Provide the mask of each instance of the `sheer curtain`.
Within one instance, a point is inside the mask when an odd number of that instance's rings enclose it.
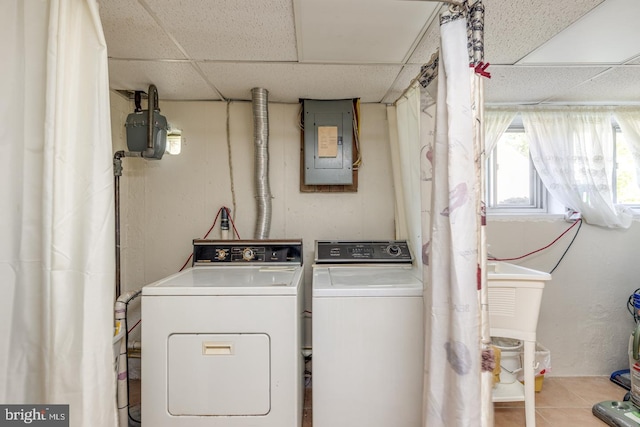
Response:
[[[388,107],[387,116],[388,116],[391,147],[392,164],[394,173],[394,181],[396,204],[396,234],[398,239],[408,239],[417,259],[422,251],[422,229],[421,223],[422,201],[420,195],[420,154],[421,150],[420,125],[420,92],[417,82],[409,88],[401,99],[397,101],[395,107]]]
[[[632,214],[624,208],[613,204],[612,189],[613,160],[612,155],[613,138],[610,112],[586,108],[555,108],[551,109],[523,111],[522,114],[525,131],[530,142],[530,150],[535,167],[545,186],[552,196],[568,207],[580,212],[587,223],[612,228],[627,228],[631,225]]]
[[[500,138],[512,122],[517,113],[513,109],[509,110],[497,109],[486,109],[484,115],[485,137],[485,151],[487,156],[489,156]]]
[[[0,284],[2,291],[0,302],[0,402],[7,404],[69,404],[70,426],[116,427],[115,384],[112,349],[114,286],[114,221],[113,178],[106,46],[95,0],[5,0],[0,3],[0,13],[4,18],[0,33],[0,43],[4,56],[0,86],[0,116],[2,120],[1,192],[3,211],[0,227]]]
[[[614,112],[616,121],[620,127],[634,159],[634,163],[636,168],[636,181],[640,186],[640,110],[636,109],[621,109]]]

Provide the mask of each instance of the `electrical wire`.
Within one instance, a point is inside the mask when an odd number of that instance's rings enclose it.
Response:
[[[137,323],[128,330],[128,333],[131,333],[141,322],[141,318]]]
[[[359,137],[359,131],[357,111],[354,104],[352,108],[353,114],[352,113],[353,128],[353,132],[355,141],[355,145],[357,153],[357,157],[355,161],[354,161],[352,165],[353,169],[357,171],[363,164],[363,160],[362,158]],[[359,112],[359,107],[358,110]]]
[[[501,258],[489,257],[489,260],[498,261],[508,261],[519,260],[539,252],[544,250],[550,247],[554,244],[568,232],[579,223],[580,227],[578,228],[578,232],[582,223],[582,219],[579,219],[575,222],[549,244],[543,247],[533,251],[517,257],[509,258]],[[577,235],[577,232],[569,246],[570,247],[574,240]],[[564,254],[561,256],[564,257]]]
[[[572,245],[578,235],[579,232],[582,225],[582,219],[579,219],[576,221],[580,223],[577,230],[569,244],[556,264],[551,270],[548,274],[552,274],[554,272],[561,262]]]
[[[227,212],[233,229],[236,237],[239,241],[241,239],[229,210],[227,207],[224,206],[219,209],[211,226],[207,232],[202,239],[206,239],[211,232],[215,226],[220,215],[223,209]],[[184,270],[184,269],[188,264],[193,257],[193,253],[191,253],[183,265],[179,270],[180,271]]]

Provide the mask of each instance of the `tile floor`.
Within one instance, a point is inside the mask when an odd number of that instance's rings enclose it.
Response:
[[[545,377],[543,384],[542,391],[536,394],[536,427],[606,427],[605,423],[592,415],[591,408],[596,403],[607,400],[622,400],[626,390],[611,382],[606,375],[596,377]],[[495,403],[495,427],[525,427],[524,402]],[[302,427],[312,427],[312,389],[306,388]],[[139,402],[139,381],[132,381],[131,392],[132,404]]]
[[[549,377],[544,379],[542,390],[536,394],[536,427],[606,427],[606,424],[594,416],[591,411],[592,406],[596,403],[607,400],[622,400],[626,390],[611,382],[607,376],[600,377]],[[494,404],[495,422],[495,427],[525,427],[524,402],[510,402]],[[311,389],[307,389],[305,396],[303,427],[312,427]]]
[[[594,404],[607,400],[622,400],[627,390],[611,382],[608,376],[599,376],[597,377],[549,377],[544,379],[542,390],[536,394],[536,427],[602,427],[607,425],[592,414],[591,409]],[[494,404],[495,422],[495,427],[506,427],[525,426],[524,402],[510,402]]]

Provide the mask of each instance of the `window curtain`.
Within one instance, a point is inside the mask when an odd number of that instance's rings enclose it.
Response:
[[[420,128],[420,90],[416,82],[407,90],[402,98],[397,101],[394,107],[388,107],[387,116],[388,116],[396,203],[396,235],[398,239],[408,239],[414,254],[418,258],[421,252],[422,242],[421,214],[422,210],[422,201],[420,195],[420,154],[421,149]]]
[[[0,89],[1,144],[3,149],[0,185],[3,207],[0,229],[0,379],[0,402],[7,404],[69,404],[71,427],[116,427],[114,358],[112,349],[114,292],[114,196],[106,46],[95,0],[5,0],[0,3],[0,13],[4,18],[0,33],[3,56]]]
[[[423,426],[434,427],[442,426],[473,427],[481,425],[483,397],[481,392],[480,339],[480,314],[478,300],[478,237],[475,150],[471,99],[472,95],[467,38],[467,19],[454,19],[440,25],[441,41],[439,66],[435,140],[432,156],[420,158],[422,162],[433,161],[433,177],[431,182],[423,181],[423,185],[432,185],[431,223],[423,223],[423,229],[431,231],[430,250],[423,255],[423,262],[429,266],[424,271],[425,295],[425,361]]]
[[[485,141],[485,152],[488,157],[496,145],[500,138],[509,127],[517,113],[513,110],[488,109],[484,111]]]
[[[640,110],[625,110],[615,110],[614,116],[624,136],[634,159],[634,163],[636,168],[636,181],[640,186]]]
[[[627,228],[631,225],[632,215],[626,208],[613,204],[612,187],[613,160],[612,156],[613,138],[610,112],[597,111],[593,109],[565,109],[560,108],[532,111],[522,111],[522,116],[526,134],[530,142],[530,150],[535,167],[548,191],[564,205],[581,213],[585,221],[589,224],[612,228]]]

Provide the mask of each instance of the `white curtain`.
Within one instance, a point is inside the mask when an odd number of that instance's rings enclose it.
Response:
[[[3,18],[0,35],[3,57],[0,87],[1,147],[1,193],[3,209],[0,231],[0,380],[0,402],[7,404],[69,404],[70,426],[116,427],[115,384],[112,347],[114,288],[114,215],[112,159],[106,46],[95,0],[3,0],[0,4],[0,14]]]
[[[627,209],[613,204],[612,191],[613,157],[613,138],[610,112],[586,108],[552,108],[541,110],[525,110],[522,114],[525,131],[530,143],[530,150],[535,167],[548,191],[558,200],[566,206],[581,212],[585,221],[590,224],[613,228],[627,228],[631,225],[632,215]]]
[[[500,138],[509,127],[517,113],[513,110],[491,109],[487,109],[484,114],[485,150],[487,156],[489,156],[492,151],[495,147]]]
[[[429,254],[423,259],[429,264],[424,273],[425,291],[425,328],[426,332],[425,353],[424,426],[433,427],[443,426],[476,427],[481,423],[480,338],[480,315],[478,301],[478,244],[477,189],[470,71],[467,47],[467,23],[465,19],[457,19],[441,25],[441,43],[438,79],[438,90],[435,145],[433,155],[433,184],[431,210],[432,222],[422,224],[425,229],[431,229],[431,242]]]
[[[387,115],[389,121],[392,163],[394,174],[394,181],[396,205],[396,234],[398,239],[408,239],[416,259],[420,258],[422,243],[421,212],[420,181],[420,158],[419,154],[421,150],[420,127],[420,89],[416,82],[408,89],[403,97],[397,102],[395,107],[388,107]]]
[[[627,109],[623,109],[615,111],[615,118],[625,138],[633,157],[636,170],[636,181],[640,186],[640,110],[636,109],[631,110]]]

